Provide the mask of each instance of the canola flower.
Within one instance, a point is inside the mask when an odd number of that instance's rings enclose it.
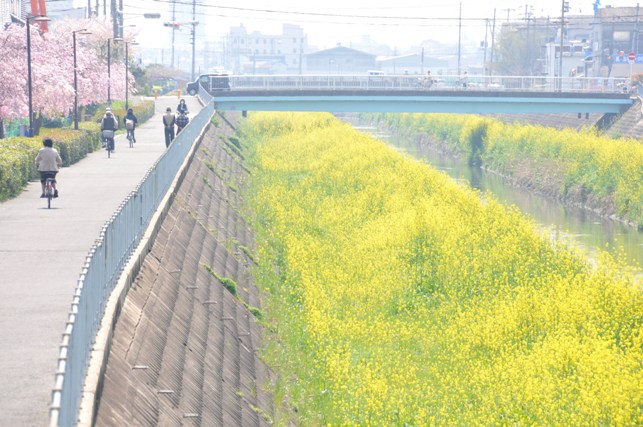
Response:
[[[474,115],[439,114],[405,114],[368,115],[371,119],[392,127],[404,133],[429,135],[435,140],[443,142],[453,150],[467,155],[472,163],[477,163],[511,176],[519,176],[521,169],[527,168],[535,171],[531,179],[533,185],[541,186],[544,179],[557,182],[559,195],[564,199],[570,198],[577,202],[595,207],[612,205],[616,215],[633,223],[639,227],[643,227],[643,144],[634,139],[614,139],[597,133],[591,129],[559,129],[516,123],[506,123],[491,118]]]
[[[535,231],[534,225],[514,208],[505,208],[491,197],[463,187],[442,174],[337,121],[328,114],[252,113],[241,132],[244,145],[251,150],[252,178],[249,200],[258,233],[257,284],[264,288],[268,328],[274,333],[265,355],[281,376],[275,390],[292,412],[274,417],[278,425],[294,415],[300,425],[358,426],[495,425],[643,425],[643,387],[641,323],[643,312],[640,284],[606,253],[597,265],[590,265],[579,252],[552,242]]]

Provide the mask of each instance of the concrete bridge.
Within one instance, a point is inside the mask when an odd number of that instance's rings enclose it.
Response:
[[[465,113],[479,114],[500,113],[570,113],[586,114],[593,113],[617,114],[626,111],[633,103],[629,91],[628,82],[621,79],[517,77],[493,77],[471,76],[465,81],[454,76],[428,80],[419,76],[406,76],[302,75],[292,76],[217,76],[201,80],[200,96],[212,96],[217,110],[254,111],[293,111]]]

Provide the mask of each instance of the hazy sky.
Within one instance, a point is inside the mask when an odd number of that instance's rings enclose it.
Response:
[[[196,20],[204,27],[209,38],[218,39],[232,27],[243,23],[249,32],[258,31],[268,34],[281,34],[282,23],[300,24],[308,36],[309,45],[325,48],[334,46],[338,43],[347,46],[367,35],[375,41],[402,48],[419,44],[421,40],[431,39],[457,42],[460,5],[462,10],[462,39],[478,42],[484,39],[486,20],[492,21],[495,9],[497,21],[525,19],[525,10],[530,16],[558,18],[561,13],[562,0],[541,0],[529,2],[502,0],[465,0],[461,1],[431,0],[328,0],[313,3],[300,0],[201,0],[203,13],[197,15]],[[171,11],[172,0],[123,0],[127,22],[137,24],[139,41],[144,45],[160,45],[168,40],[169,29],[163,26],[163,22],[171,20]],[[569,0],[570,14],[593,14],[594,0]],[[636,1],[612,0],[601,0],[601,7],[636,6]],[[140,15],[146,12],[162,12],[161,20],[144,20]],[[192,0],[175,0],[179,7],[191,9]],[[183,32],[190,33],[187,27]]]

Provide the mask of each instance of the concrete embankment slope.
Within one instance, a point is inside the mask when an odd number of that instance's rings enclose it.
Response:
[[[221,126],[210,128],[195,151],[195,155],[178,189],[150,252],[145,258],[140,272],[129,290],[115,328],[97,411],[96,426],[146,425],[250,426],[268,425],[273,413],[273,402],[264,389],[270,378],[270,371],[256,355],[263,336],[251,309],[260,307],[259,295],[252,282],[250,271],[253,262],[248,253],[253,244],[252,234],[241,213],[239,189],[247,173],[242,165],[243,160],[227,137],[234,133],[233,122],[218,117]]]
[[[604,122],[604,114],[593,113],[588,115],[581,114],[580,117],[576,114],[498,114],[493,116],[506,122],[516,122],[524,124],[540,125],[548,127],[561,128],[570,128],[579,129],[597,126],[601,127],[605,126],[603,130],[606,135],[617,138],[620,137],[625,137],[643,140],[643,106],[641,98],[637,97],[630,108],[626,111],[616,116],[612,122],[611,118]]]

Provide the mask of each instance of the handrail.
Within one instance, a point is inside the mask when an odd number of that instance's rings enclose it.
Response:
[[[96,242],[89,251],[77,282],[60,347],[50,408],[49,426],[73,426],[77,423],[80,400],[92,346],[104,312],[107,301],[127,261],[139,243],[152,217],[171,184],[186,156],[213,114],[215,105],[208,103],[177,136],[167,149],[147,172],[142,180],[104,225]]]
[[[539,92],[575,92],[598,93],[630,93],[631,89],[638,87],[627,78],[523,76],[494,76],[472,75],[464,77],[463,75],[437,75],[430,78],[418,74],[362,75],[337,74],[333,75],[306,75],[245,75],[211,76],[210,94],[223,92],[227,87],[233,90],[312,90],[316,89],[331,90],[337,89],[348,90],[387,90],[391,91],[408,90],[444,90],[451,91],[474,90],[495,92],[504,91]]]

